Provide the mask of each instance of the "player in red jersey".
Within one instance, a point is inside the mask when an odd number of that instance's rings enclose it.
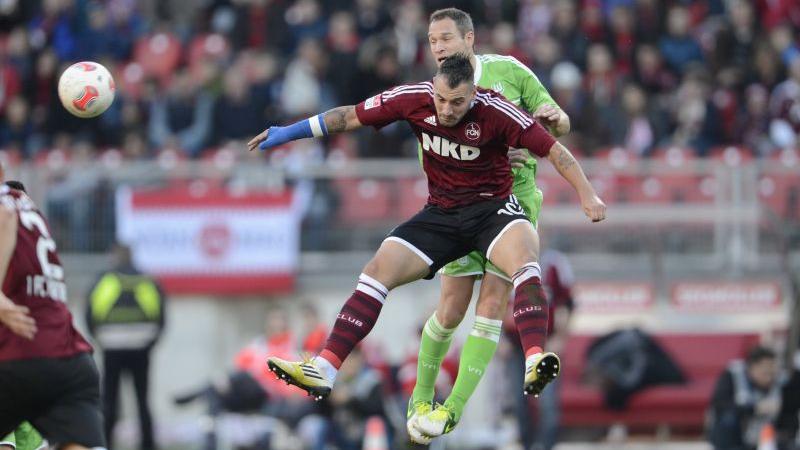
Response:
[[[44,218],[19,184],[14,185],[0,184],[0,278],[3,282],[0,297],[0,436],[6,435],[27,419],[55,448],[73,450],[105,446],[99,402],[99,376],[91,354],[92,348],[73,326],[71,314],[66,306],[67,296],[64,275],[57,253],[57,249]],[[4,177],[0,166],[0,183]]]
[[[541,285],[537,256],[538,240],[535,230],[511,191],[513,181],[507,152],[509,147],[524,148],[541,157],[548,156],[565,178],[578,188],[591,190],[591,201],[584,205],[585,212],[594,222],[605,218],[605,205],[595,194],[574,157],[539,124],[500,95],[474,86],[474,71],[467,56],[453,55],[442,63],[433,81],[400,86],[372,97],[357,105],[340,107],[287,127],[271,127],[247,143],[250,149],[275,147],[291,140],[352,130],[369,124],[378,128],[403,119],[410,124],[423,149],[423,166],[428,178],[429,198],[426,206],[411,219],[392,230],[361,274],[355,291],[342,308],[324,348],[318,356],[307,362],[292,362],[270,357],[267,364],[279,376],[319,398],[329,395],[339,366],[356,344],[370,332],[376,321],[389,290],[422,278],[430,279],[441,266],[474,250],[480,250],[504,272],[512,274],[515,295],[514,320],[528,357],[524,386],[525,393],[538,394],[559,372],[559,361],[555,354],[544,351],[548,316],[547,301]]]

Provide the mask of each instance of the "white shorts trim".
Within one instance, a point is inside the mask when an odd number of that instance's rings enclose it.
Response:
[[[433,260],[412,244],[405,240],[401,238],[394,236],[390,236],[385,239],[384,242],[388,241],[392,241],[397,242],[406,247],[420,257],[424,262],[430,266],[433,264]]]
[[[492,241],[486,252],[486,258],[491,261],[491,254],[494,246],[509,228],[514,225],[518,223],[523,222],[530,224],[530,219],[516,219],[507,224],[496,236]]]
[[[494,275],[508,282],[508,283],[513,284],[511,278],[499,272],[490,269],[486,269],[486,272]]]
[[[445,273],[445,267],[443,267],[439,269],[437,273],[441,274],[443,276],[453,277],[454,278],[472,276],[481,276],[485,273],[483,272],[473,272],[465,273],[453,274],[449,274]]]

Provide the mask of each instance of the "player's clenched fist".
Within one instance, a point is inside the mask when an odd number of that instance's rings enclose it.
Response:
[[[592,194],[581,199],[581,204],[585,214],[594,222],[598,222],[604,220],[606,217],[606,205],[596,194]]]

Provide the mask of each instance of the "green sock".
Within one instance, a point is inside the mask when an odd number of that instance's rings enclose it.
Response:
[[[415,402],[420,401],[432,401],[434,397],[434,388],[441,364],[449,349],[455,328],[449,329],[442,326],[436,318],[435,312],[428,320],[423,329],[418,357],[417,372],[417,378],[412,397]]]
[[[502,321],[478,316],[461,352],[458,375],[454,386],[445,404],[454,412],[456,420],[460,419],[464,408],[483,376],[497,348],[501,332]]]

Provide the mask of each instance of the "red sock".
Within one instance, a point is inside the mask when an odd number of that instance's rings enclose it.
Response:
[[[378,318],[388,291],[380,282],[362,274],[359,278],[359,282],[355,291],[345,303],[340,312],[320,356],[330,362],[337,370],[353,349],[362,339],[368,335]]]
[[[536,353],[542,352],[546,342],[549,313],[549,307],[544,290],[541,284],[540,271],[538,263],[532,263],[524,266],[511,277],[515,287],[514,311],[513,315],[516,327],[520,337],[521,344],[525,352],[526,357]]]

